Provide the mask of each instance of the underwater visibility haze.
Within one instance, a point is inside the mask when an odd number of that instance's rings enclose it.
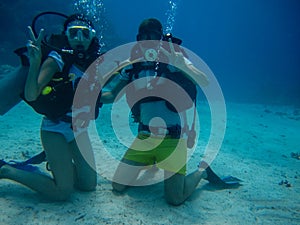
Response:
[[[57,0],[53,0],[51,5],[37,0],[23,1],[9,1],[5,0],[0,3],[1,19],[1,26],[5,33],[0,38],[0,63],[17,65],[18,60],[11,51],[27,42],[26,28],[36,13],[43,11],[57,11],[65,13],[72,13],[76,7],[88,11],[96,17],[100,25],[106,28],[107,33],[102,36],[109,49],[128,42],[134,41],[138,26],[141,20],[148,17],[155,17],[161,20],[165,27],[171,24],[172,33],[183,40],[183,46],[194,52],[204,60],[214,73],[222,88],[226,100],[244,102],[279,104],[290,104],[299,106],[300,93],[299,89],[300,83],[300,61],[299,57],[300,43],[299,13],[300,3],[296,0],[285,1],[281,0],[269,0],[265,1],[255,0],[237,1],[239,0],[221,1],[184,0],[170,1],[166,0],[140,1],[131,0],[127,1],[118,0],[110,1],[64,1],[63,5]]]
[[[212,166],[220,174],[231,174],[243,180],[243,186],[233,190],[215,190],[203,181],[187,201],[179,207],[168,206],[163,199],[163,188],[161,183],[132,189],[124,195],[117,195],[112,192],[111,184],[105,175],[112,172],[113,163],[99,153],[102,146],[98,145],[94,146],[99,170],[96,191],[91,193],[77,193],[70,202],[53,204],[42,200],[26,189],[14,183],[0,179],[0,224],[87,224],[273,224],[300,224],[300,134],[300,0],[294,0],[139,0],[53,0],[49,1],[33,0],[1,0],[0,5],[0,82],[5,80],[5,75],[20,64],[18,56],[12,52],[17,48],[25,46],[29,38],[27,27],[38,12],[53,11],[70,15],[76,12],[87,14],[94,22],[103,53],[135,41],[139,24],[146,18],[157,18],[162,22],[165,34],[169,32],[182,40],[182,46],[200,58],[212,72],[222,93],[211,93],[225,96],[219,111],[202,101],[205,96],[201,92],[197,111],[199,115],[199,137],[188,163],[188,172],[196,168],[206,149],[211,146],[207,144],[212,136],[223,135]],[[41,151],[39,128],[41,117],[23,102],[0,117],[0,160],[20,159],[24,160]],[[113,111],[115,104],[104,104],[100,111],[99,117],[95,122],[103,145],[109,148],[113,157],[121,157],[126,149],[122,141],[129,141],[136,124],[131,122],[125,123],[128,116],[124,109]],[[55,17],[39,22],[39,28],[60,30]],[[121,124],[120,129],[113,129],[113,118]],[[144,174],[154,174],[158,171],[155,166]],[[131,130],[124,132],[123,127],[129,124]],[[213,122],[214,116],[220,122],[216,127]],[[2,102],[12,96],[1,96]],[[93,144],[96,138],[91,137]]]

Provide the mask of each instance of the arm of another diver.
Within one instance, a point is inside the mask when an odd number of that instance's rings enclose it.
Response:
[[[116,99],[117,102],[118,98],[117,100],[116,98],[120,91],[127,85],[129,81],[127,80],[119,79],[118,78],[116,82],[113,82],[113,88],[109,88],[107,91],[103,91],[101,97],[101,102],[105,104],[113,103]],[[112,76],[117,76],[121,75],[119,74],[122,69],[130,65],[138,62],[143,60],[143,58],[138,58],[134,60],[127,59],[122,62],[115,68],[103,77],[102,80],[111,80]]]
[[[113,103],[115,100],[119,100],[116,98],[119,93],[128,83],[128,81],[124,80],[118,80],[114,85],[114,87],[106,91],[103,91],[102,93],[100,102],[104,103],[105,104]]]

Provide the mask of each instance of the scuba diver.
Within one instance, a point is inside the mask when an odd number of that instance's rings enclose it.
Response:
[[[118,79],[114,86],[106,96],[114,101],[120,92],[125,94],[134,119],[138,124],[138,130],[136,138],[124,155],[114,175],[112,185],[114,193],[123,193],[127,187],[140,185],[139,174],[143,170],[153,166],[164,170],[164,192],[166,201],[173,205],[180,205],[192,194],[201,180],[205,179],[221,188],[237,188],[240,184],[238,178],[230,177],[222,179],[216,175],[206,162],[202,161],[194,172],[187,175],[187,147],[191,148],[194,144],[194,130],[189,130],[181,120],[187,109],[196,104],[195,95],[195,85],[207,86],[209,82],[207,76],[196,68],[187,58],[186,54],[180,46],[181,40],[169,34],[164,36],[162,25],[159,20],[152,18],[143,20],[139,27],[136,38],[137,42],[132,48],[130,60],[131,65],[119,70]],[[190,96],[186,98],[178,86],[182,86]],[[197,82],[191,79],[198,78]],[[186,132],[189,137],[186,139]],[[138,63],[133,63],[139,59]]]
[[[95,161],[92,148],[88,134],[87,127],[89,120],[94,119],[98,115],[97,111],[101,105],[97,105],[97,109],[90,106],[88,100],[77,105],[72,104],[76,86],[80,81],[85,80],[87,89],[90,81],[84,73],[89,66],[100,56],[100,45],[93,24],[87,17],[81,14],[75,14],[70,16],[66,17],[62,34],[56,36],[55,42],[59,42],[57,46],[54,45],[49,47],[44,39],[44,31],[42,28],[38,36],[33,28],[28,26],[29,34],[31,39],[27,45],[27,53],[28,61],[23,57],[23,64],[28,64],[27,70],[28,74],[25,78],[25,83],[21,97],[39,113],[44,115],[41,126],[41,140],[44,151],[39,157],[46,157],[52,176],[42,173],[29,171],[21,164],[6,162],[0,159],[0,179],[7,179],[15,181],[28,187],[53,201],[62,201],[67,200],[75,188],[82,191],[93,191],[96,186],[96,178]],[[94,85],[94,92],[99,94],[100,90],[100,86]],[[43,52],[45,45],[48,50]],[[5,113],[9,108],[8,106],[3,112]],[[15,100],[12,105],[19,100]]]

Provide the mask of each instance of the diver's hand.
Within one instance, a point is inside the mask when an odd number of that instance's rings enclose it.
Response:
[[[27,44],[28,54],[30,62],[30,65],[35,64],[40,64],[41,62],[42,57],[41,44],[42,40],[44,36],[44,29],[41,29],[37,38],[36,38],[32,29],[29,25],[28,28],[28,30],[30,38],[30,39]]]
[[[182,69],[186,68],[186,65],[183,53],[181,52],[176,52],[174,45],[171,40],[167,41],[169,42],[170,50],[172,52],[167,51],[165,48],[161,47],[160,50],[164,55],[166,55],[169,61],[169,64],[180,69]]]

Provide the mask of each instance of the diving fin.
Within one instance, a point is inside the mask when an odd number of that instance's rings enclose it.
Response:
[[[8,165],[17,169],[18,169],[30,172],[42,173],[42,172],[37,166],[33,166],[29,164],[24,164],[16,162],[11,160],[10,162],[5,162],[4,160],[0,160],[0,168],[4,165]]]
[[[228,176],[223,178],[221,178],[210,168],[206,162],[202,161],[199,166],[199,168],[204,168],[207,174],[207,178],[204,178],[209,181],[210,184],[215,186],[219,188],[229,189],[232,188],[237,188],[243,184],[241,184],[242,180],[232,176]]]
[[[29,172],[33,172],[42,173],[42,172],[39,168],[39,167],[33,165],[35,165],[40,164],[44,162],[47,162],[46,158],[46,154],[45,151],[43,151],[38,154],[24,161],[19,162],[14,160],[10,160],[9,162],[5,162],[4,160],[0,160],[0,168],[4,165],[6,164],[17,169],[24,170]]]

